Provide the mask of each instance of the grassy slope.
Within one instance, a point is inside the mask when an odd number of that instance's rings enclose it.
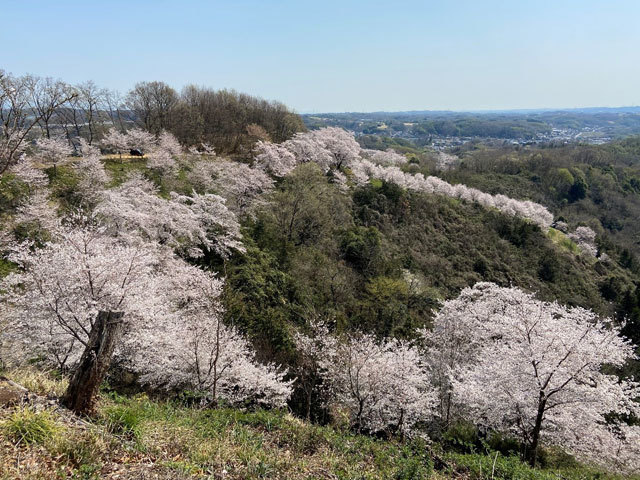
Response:
[[[0,479],[112,478],[127,479],[151,478],[170,479],[194,478],[255,479],[265,478],[292,479],[320,478],[335,479],[422,479],[426,478],[513,479],[587,479],[622,478],[570,463],[571,467],[533,470],[516,458],[493,453],[461,454],[442,451],[439,445],[428,446],[421,441],[390,441],[353,434],[337,427],[312,425],[281,411],[258,411],[248,412],[232,409],[202,410],[149,399],[145,396],[125,397],[105,393],[102,397],[97,419],[80,425],[62,411],[15,408],[0,410]],[[21,371],[8,374],[40,394],[60,394],[65,384],[36,373]]]

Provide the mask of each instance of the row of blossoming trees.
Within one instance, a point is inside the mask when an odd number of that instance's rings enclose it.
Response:
[[[244,252],[238,219],[267,201],[278,180],[303,163],[314,162],[345,191],[377,178],[417,191],[454,197],[524,217],[546,229],[554,218],[543,206],[447,183],[435,177],[407,174],[401,167],[406,158],[393,152],[363,151],[350,133],[330,128],[297,135],[282,144],[258,142],[253,166],[216,158],[205,148],[186,156],[171,134],[150,135],[142,131],[110,132],[104,139],[106,147],[125,149],[135,144],[149,152],[147,167],[168,178],[182,172],[200,193],[160,195],[155,185],[139,174],[112,188],[96,148],[82,143],[83,158],[74,163],[78,212],[63,214],[50,196],[47,177],[35,162],[57,165],[66,154],[54,138],[38,142],[32,154],[13,163],[9,172],[29,187],[30,194],[2,234],[2,249],[18,268],[0,283],[2,359],[8,363],[26,362],[36,358],[72,376],[63,403],[81,414],[94,409],[97,390],[113,361],[137,375],[140,384],[174,391],[187,388],[200,391],[211,406],[221,401],[283,407],[296,384],[312,402],[346,418],[355,431],[405,436],[433,430],[458,419],[467,419],[484,428],[518,437],[525,457],[534,465],[539,445],[559,445],[582,458],[632,470],[640,469],[640,428],[625,421],[640,414],[640,385],[609,373],[633,357],[633,347],[620,336],[619,326],[586,310],[544,302],[521,290],[482,283],[464,290],[459,298],[445,302],[428,331],[416,332],[415,341],[376,338],[364,332],[337,332],[331,323],[315,322],[295,334],[300,360],[293,371],[257,361],[251,346],[239,330],[223,323],[220,298],[225,280],[215,273],[195,266],[199,258],[212,253],[223,258]],[[26,242],[18,242],[14,232],[27,223],[38,233]]]

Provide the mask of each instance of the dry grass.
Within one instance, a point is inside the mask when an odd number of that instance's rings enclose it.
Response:
[[[21,385],[30,391],[41,396],[54,397],[58,397],[62,395],[68,386],[68,380],[55,375],[54,372],[38,370],[32,367],[20,367],[5,372],[6,377]]]
[[[147,155],[140,156],[126,155],[124,154],[121,156],[117,154],[108,154],[106,155],[102,155],[101,158],[103,160],[135,160],[144,159],[148,158]]]

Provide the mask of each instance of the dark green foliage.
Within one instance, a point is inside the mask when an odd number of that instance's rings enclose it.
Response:
[[[539,264],[538,275],[541,280],[547,282],[552,282],[555,280],[558,273],[558,267],[556,263],[553,258],[546,257],[541,259]]]
[[[232,260],[226,267],[225,316],[230,323],[236,325],[249,334],[261,353],[265,358],[292,354],[293,345],[288,326],[296,320],[294,293],[291,276],[279,269],[275,257],[255,246],[248,246],[247,253]]]
[[[37,247],[42,247],[46,242],[51,241],[51,234],[41,226],[38,221],[30,221],[18,223],[14,226],[13,232],[16,242],[33,241]]]
[[[461,167],[444,173],[444,178],[455,183],[462,183],[492,194],[500,193],[515,198],[527,198],[549,207],[557,217],[562,217],[574,226],[581,222],[586,223],[596,229],[601,237],[611,237],[616,245],[621,245],[636,254],[640,253],[640,248],[637,240],[640,235],[640,189],[640,155],[639,138],[635,137],[599,146],[574,145],[555,148],[538,148],[534,147],[518,148],[480,148],[462,147],[455,152],[462,158]],[[621,261],[628,263],[628,256]]]
[[[381,236],[376,227],[369,227],[357,226],[352,229],[345,231],[340,238],[340,251],[344,259],[356,270],[366,276],[367,275],[375,272],[376,262],[380,257],[381,253]]]
[[[10,212],[18,206],[29,194],[29,187],[12,174],[5,174],[0,177],[0,216],[4,213]]]
[[[261,351],[294,360],[290,329],[302,327],[312,318],[328,319],[338,330],[355,329],[374,332],[382,336],[413,337],[416,328],[427,325],[440,300],[454,297],[465,287],[480,281],[491,281],[505,286],[514,285],[536,292],[541,298],[591,308],[602,314],[613,315],[614,307],[608,299],[612,289],[629,287],[631,279],[615,262],[599,262],[582,256],[571,240],[554,230],[547,234],[533,223],[470,203],[442,196],[408,192],[394,184],[374,181],[348,195],[339,192],[318,169],[311,165],[304,165],[279,185],[270,202],[248,226],[244,237],[249,247],[246,255],[233,259],[227,267],[227,318],[249,332]],[[606,282],[615,282],[609,289]]]
[[[0,257],[0,279],[1,279],[16,269],[17,267],[16,265],[3,258]]]
[[[622,329],[622,334],[633,341],[635,344],[640,346],[640,284],[636,283],[635,285],[629,286],[623,291],[623,287],[616,285],[617,289],[615,290],[616,296],[619,301],[617,311],[619,319],[626,323]]]
[[[448,450],[463,453],[472,453],[476,451],[480,445],[480,439],[477,427],[472,424],[464,422],[459,422],[450,426],[442,435],[440,440],[443,446]]]

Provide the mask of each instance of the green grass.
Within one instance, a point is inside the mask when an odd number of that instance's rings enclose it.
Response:
[[[514,479],[523,480],[602,480],[607,479],[611,480],[627,478],[620,475],[605,473],[601,471],[577,464],[565,467],[543,469],[533,468],[523,462],[516,456],[504,456],[495,451],[488,454],[463,454],[449,453],[444,456],[449,465],[443,473],[448,477],[461,477],[473,480],[510,480]]]
[[[547,236],[551,239],[553,243],[557,245],[562,249],[575,255],[580,254],[580,249],[576,243],[570,239],[567,235],[560,231],[553,228],[549,228],[547,232]]]
[[[46,410],[37,412],[29,408],[21,408],[13,411],[2,423],[2,427],[5,433],[12,442],[16,444],[24,444],[28,445],[37,444],[41,445],[55,436],[61,430],[61,426],[57,423],[50,411]]]
[[[109,158],[103,161],[105,169],[112,179],[110,187],[114,187],[124,183],[131,174],[135,172],[139,172],[143,173],[147,172],[146,161],[147,160],[137,157],[134,159],[127,159]]]
[[[102,409],[101,421],[111,432],[137,438],[136,448],[148,455],[166,459],[161,462],[163,466],[180,474],[196,475],[203,472],[226,470],[230,478],[323,478],[329,471],[338,478],[354,478],[371,479],[380,478],[417,479],[428,478],[431,470],[430,460],[423,445],[417,443],[405,444],[381,440],[306,423],[282,411],[265,411],[245,412],[233,409],[201,410],[182,407],[172,403],[153,402],[145,397],[126,398],[115,396]]]
[[[16,270],[16,265],[13,263],[1,257],[0,258],[0,279],[6,276],[12,272]]]
[[[91,424],[81,427],[63,423],[58,413],[19,408],[1,411],[5,416],[0,432],[0,478],[24,478],[41,480],[53,478],[108,478],[107,473],[118,472],[119,478],[148,478],[179,479],[193,478],[256,479],[309,479],[372,480],[377,479],[415,480],[432,478],[438,480],[455,478],[485,480],[517,479],[532,480],[557,480],[620,479],[625,478],[585,467],[568,456],[545,454],[542,468],[531,468],[517,457],[489,451],[482,453],[456,453],[437,444],[430,445],[418,439],[404,441],[373,438],[330,426],[315,425],[301,420],[284,411],[244,411],[236,409],[195,409],[170,401],[154,401],[143,395],[131,397],[109,393],[102,395],[98,416]]]

